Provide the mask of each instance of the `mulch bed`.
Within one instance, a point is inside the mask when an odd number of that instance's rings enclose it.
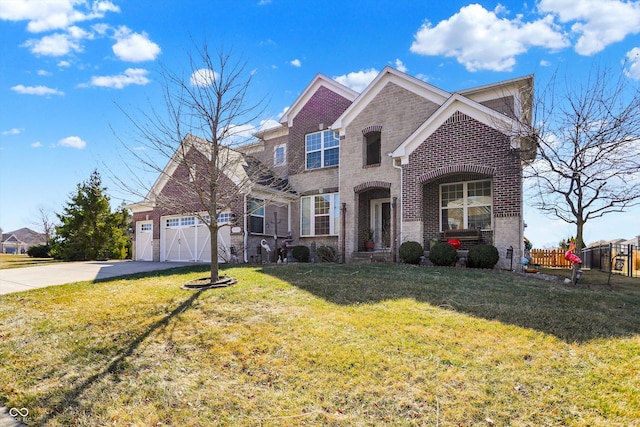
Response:
[[[185,283],[182,287],[183,289],[194,290],[202,290],[227,287],[237,283],[237,279],[227,276],[220,276],[216,282],[212,282],[210,277],[201,278]]]

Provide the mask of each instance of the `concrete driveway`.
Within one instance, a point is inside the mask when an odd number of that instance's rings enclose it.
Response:
[[[8,269],[0,270],[0,295],[54,285],[83,281],[109,278],[137,273],[161,270],[190,265],[195,263],[127,261],[117,261],[110,261],[64,262],[32,267]]]

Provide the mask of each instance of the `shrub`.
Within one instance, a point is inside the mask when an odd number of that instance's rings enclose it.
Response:
[[[413,241],[406,241],[401,244],[399,250],[399,256],[402,261],[408,264],[419,264],[422,256],[424,256],[424,251],[422,246],[420,243]]]
[[[491,269],[496,265],[499,259],[499,254],[498,250],[495,246],[487,244],[480,244],[470,248],[467,262],[467,266],[473,268],[486,268]]]
[[[293,246],[292,253],[293,257],[299,262],[309,262],[309,260],[310,252],[309,247],[303,245]]]
[[[337,256],[337,251],[334,247],[330,246],[319,246],[316,253],[318,259],[322,262],[336,262],[338,257]]]
[[[429,257],[432,263],[438,266],[451,266],[456,262],[457,258],[457,252],[454,246],[446,242],[438,242],[433,245],[430,250]]]
[[[50,247],[47,245],[37,245],[29,248],[27,251],[28,256],[36,258],[49,258],[50,256]]]

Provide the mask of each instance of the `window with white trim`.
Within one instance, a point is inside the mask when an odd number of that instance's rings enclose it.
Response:
[[[305,150],[306,170],[335,166],[339,165],[339,135],[332,130],[326,130],[305,135]]]
[[[152,224],[150,223],[142,223],[141,226],[140,230],[143,232],[147,232],[152,231]]]
[[[264,201],[260,199],[249,199],[249,232],[259,234],[264,234],[264,222],[265,212]]]
[[[174,227],[178,227],[180,224],[180,219],[178,218],[170,218],[166,220],[166,227],[169,228]]]
[[[339,233],[340,222],[339,197],[339,193],[329,193],[320,195],[301,197],[301,236],[336,235]]]
[[[275,146],[274,149],[274,166],[278,166],[286,164],[286,144],[280,144],[282,145]]]
[[[454,229],[492,229],[492,192],[490,179],[482,181],[474,181],[443,184],[440,187],[440,196],[441,230]]]

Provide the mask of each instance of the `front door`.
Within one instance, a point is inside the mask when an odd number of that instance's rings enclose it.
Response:
[[[374,240],[376,248],[391,248],[391,206],[390,199],[375,199],[371,201],[371,209],[370,213],[371,219],[371,227],[374,231]]]

